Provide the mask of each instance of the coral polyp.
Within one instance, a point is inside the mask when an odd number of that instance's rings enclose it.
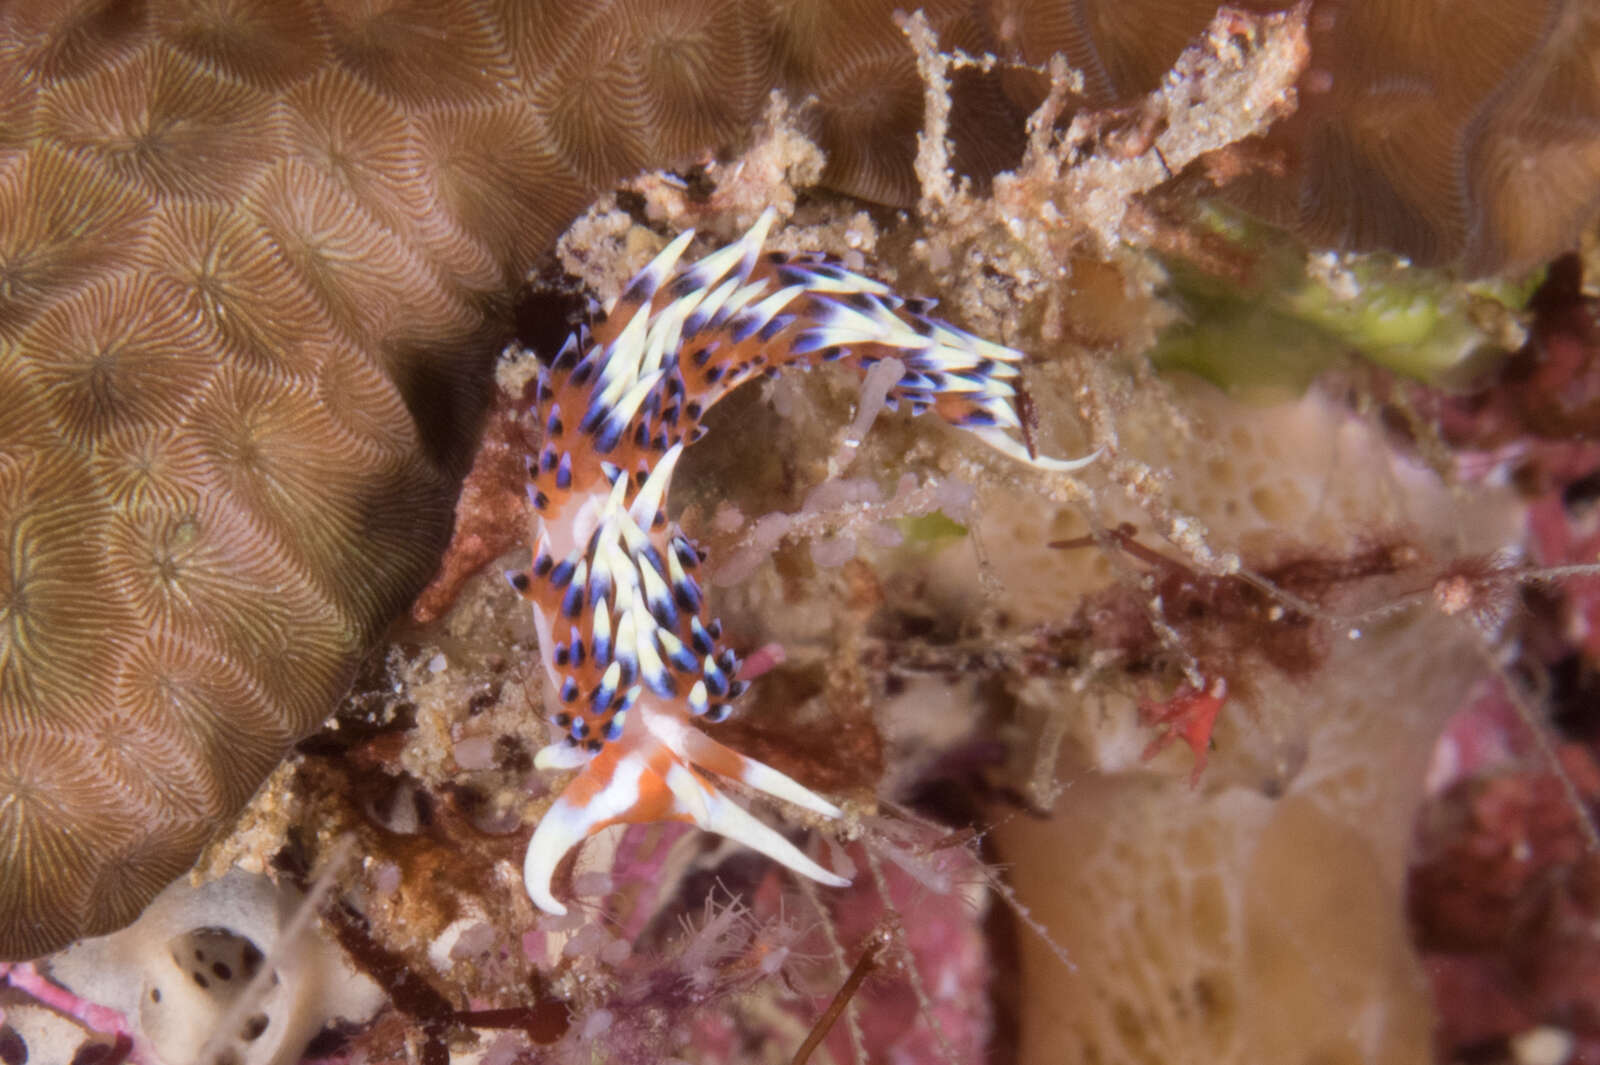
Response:
[[[1095,457],[1067,461],[1035,457],[1007,432],[1021,430],[1013,384],[1022,355],[930,316],[930,302],[901,299],[886,286],[822,254],[761,253],[776,213],[769,208],[742,239],[680,270],[677,266],[694,233],[685,231],[637,274],[595,327],[579,329],[527,387],[530,419],[544,430],[540,452],[529,459],[527,492],[537,526],[531,569],[506,574],[515,589],[533,605],[554,724],[566,734],[536,757],[539,768],[583,768],[544,816],[529,845],[523,874],[531,899],[550,913],[566,912],[549,887],[560,858],[581,839],[613,824],[677,820],[735,839],[816,880],[840,887],[848,881],[829,872],[717,791],[703,769],[832,819],[841,811],[784,774],[710,739],[691,723],[723,721],[747,685],[694,576],[701,553],[665,516],[664,501],[683,448],[702,434],[709,408],[745,379],[830,361],[887,369],[886,406],[935,412],[1005,453],[1043,468],[1070,471]]]

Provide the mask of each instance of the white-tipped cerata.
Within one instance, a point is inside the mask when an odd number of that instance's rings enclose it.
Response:
[[[716,789],[719,776],[827,819],[842,816],[838,807],[782,772],[730,749],[699,730],[726,717],[746,687],[736,652],[724,644],[699,582],[700,550],[666,518],[672,478],[686,447],[702,434],[705,412],[742,380],[836,360],[892,376],[884,406],[933,413],[1021,463],[1053,472],[1079,470],[1099,453],[1071,461],[1035,456],[1023,445],[1015,389],[1023,353],[978,337],[931,315],[932,301],[899,298],[888,286],[818,253],[762,252],[776,213],[769,208],[739,241],[688,265],[681,264],[693,234],[680,234],[630,282],[604,315],[578,330],[538,377],[525,423],[544,429],[537,457],[529,461],[528,503],[537,516],[535,550],[530,568],[507,574],[516,592],[532,605],[547,683],[546,712],[559,737],[535,757],[538,769],[578,771],[543,817],[529,844],[523,871],[529,896],[543,911],[564,913],[551,885],[561,858],[582,840],[610,825],[675,819],[739,841],[804,876],[832,886],[847,883]]]

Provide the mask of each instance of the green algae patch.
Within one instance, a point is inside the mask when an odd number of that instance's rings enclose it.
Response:
[[[1537,277],[1465,283],[1447,271],[1418,268],[1392,255],[1378,254],[1301,253],[1286,234],[1218,213],[1208,221],[1213,234],[1222,237],[1242,262],[1244,277],[1220,277],[1186,261],[1167,261],[1170,283],[1166,296],[1179,312],[1180,320],[1164,332],[1150,354],[1157,367],[1191,371],[1229,390],[1303,391],[1317,375],[1352,356],[1408,377],[1433,384],[1448,383],[1482,360],[1514,348],[1522,338],[1516,315],[1537,283]]]

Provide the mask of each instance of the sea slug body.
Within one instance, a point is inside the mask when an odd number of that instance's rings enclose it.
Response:
[[[530,415],[544,430],[543,446],[528,461],[527,494],[537,519],[531,569],[506,575],[533,608],[554,723],[566,735],[537,754],[537,767],[581,769],[544,816],[530,841],[523,875],[534,904],[557,915],[566,909],[551,893],[551,879],[562,856],[584,838],[612,824],[676,820],[740,841],[808,877],[832,885],[846,884],[719,792],[706,773],[722,775],[826,817],[841,811],[787,776],[708,737],[693,722],[723,720],[746,686],[695,577],[702,555],[665,516],[664,504],[676,464],[712,404],[757,373],[847,359],[863,369],[891,357],[905,366],[885,405],[932,411],[1015,458],[1049,469],[1071,470],[1094,458],[1064,461],[1033,457],[1008,431],[1020,430],[1012,384],[1022,355],[930,317],[931,302],[898,298],[884,285],[819,254],[761,253],[774,214],[769,209],[742,239],[680,270],[677,263],[694,234],[685,231],[636,276],[593,329],[579,329],[529,386]]]

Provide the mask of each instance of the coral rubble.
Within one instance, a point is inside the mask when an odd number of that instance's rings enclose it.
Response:
[[[1302,5],[1314,59],[1299,82],[1300,106],[1293,117],[1239,153],[1269,168],[1245,168],[1233,192],[1240,202],[1282,223],[1297,226],[1316,243],[1398,251],[1422,263],[1461,261],[1476,274],[1535,266],[1568,247],[1574,234],[1595,212],[1600,181],[1600,82],[1590,61],[1600,30],[1600,15],[1585,0],[1546,0],[1512,7],[1490,0],[1436,7],[1406,2],[1372,5],[1337,0],[1310,0]],[[1218,8],[1209,0],[1001,0],[990,7],[1001,54],[1041,67],[1056,52],[1084,76],[1083,95],[1095,109],[1130,102],[1151,91]],[[1039,75],[1016,71],[1006,83],[1014,98],[1030,107],[1044,95]],[[1283,9],[1276,0],[1249,0],[1232,6],[1259,13]],[[1237,158],[1214,164],[1232,169]]]

